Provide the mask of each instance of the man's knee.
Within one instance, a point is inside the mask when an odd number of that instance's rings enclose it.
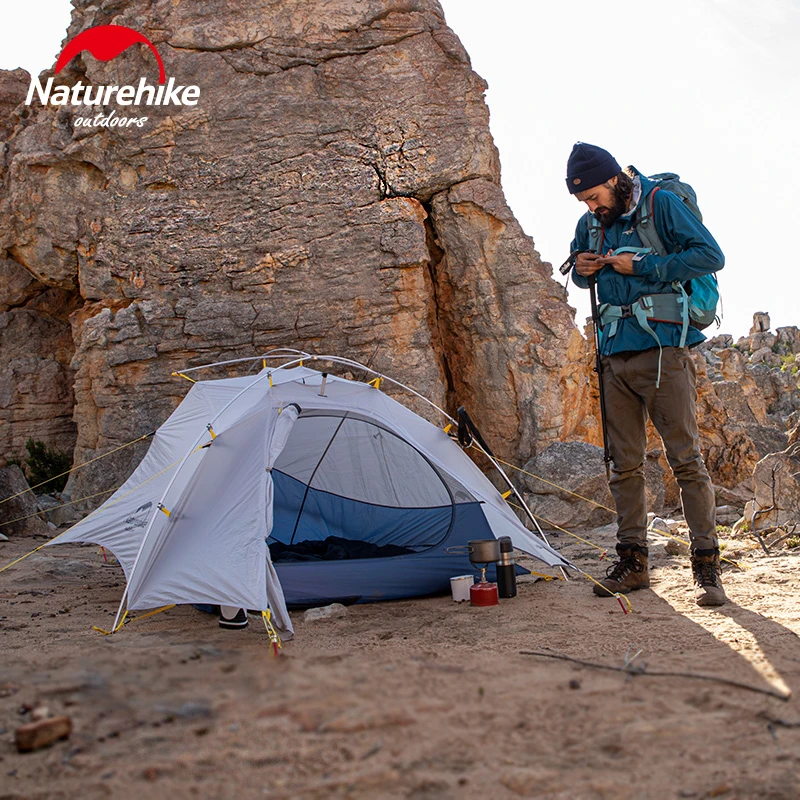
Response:
[[[644,461],[620,461],[614,459],[612,454],[611,481],[621,481],[633,478],[640,478],[644,481]]]
[[[673,473],[678,482],[696,480],[705,481],[709,480],[709,475],[705,466],[701,453],[698,451],[683,459],[668,459]]]

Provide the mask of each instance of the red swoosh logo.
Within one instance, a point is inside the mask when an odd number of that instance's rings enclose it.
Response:
[[[142,43],[148,46],[156,57],[159,66],[160,74],[159,84],[165,84],[166,78],[163,63],[154,45],[142,34],[125,26],[113,25],[103,25],[90,28],[80,34],[70,41],[61,53],[56,64],[55,71],[57,75],[76,55],[87,50],[97,59],[101,61],[109,61],[136,43]]]

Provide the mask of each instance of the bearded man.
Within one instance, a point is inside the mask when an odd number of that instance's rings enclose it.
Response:
[[[571,250],[579,251],[571,274],[575,285],[585,289],[595,280],[599,302],[599,335],[608,442],[612,462],[610,486],[617,513],[617,560],[593,592],[605,597],[649,587],[646,497],[645,493],[646,419],[651,419],[663,443],[667,458],[679,486],[683,510],[690,532],[695,599],[699,606],[722,605],[727,599],[721,582],[713,487],[701,455],[696,414],[696,372],[688,350],[706,339],[699,329],[688,325],[685,309],[687,282],[723,268],[724,256],[716,241],[678,194],[665,190],[630,166],[623,171],[611,154],[602,148],[579,142],[574,146],[567,165],[567,189],[589,208],[578,222]],[[654,225],[665,254],[646,246],[642,225]]]

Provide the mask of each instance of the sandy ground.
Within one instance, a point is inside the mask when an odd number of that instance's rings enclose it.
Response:
[[[725,569],[725,583],[732,602],[719,610],[693,606],[687,558],[666,555],[661,543],[651,547],[653,589],[632,594],[633,613],[624,614],[616,600],[595,598],[587,580],[521,582],[518,597],[491,608],[475,608],[441,597],[351,607],[344,618],[310,623],[294,612],[297,634],[275,659],[259,620],[243,631],[222,631],[213,617],[184,606],[125,626],[117,635],[101,636],[91,626],[109,627],[124,587],[121,569],[104,561],[97,547],[50,547],[0,575],[0,800],[11,798],[422,798],[523,797],[622,800],[641,798],[800,798],[800,712],[796,703],[710,681],[671,677],[630,676],[520,653],[545,650],[618,667],[628,659],[651,670],[696,672],[778,691],[800,689],[800,549],[768,558],[750,542],[738,542],[725,552],[740,557],[747,570]],[[40,706],[73,719],[72,737],[30,754],[17,754],[13,733]],[[562,538],[554,543],[598,577],[605,571],[595,551]],[[0,566],[41,542],[20,538],[0,545]],[[609,546],[608,529],[587,535]]]

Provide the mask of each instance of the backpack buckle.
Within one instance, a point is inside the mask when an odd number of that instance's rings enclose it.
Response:
[[[630,318],[634,316],[634,312],[632,311],[632,307],[631,303],[626,305],[620,305],[621,317],[619,318],[623,319]]]

